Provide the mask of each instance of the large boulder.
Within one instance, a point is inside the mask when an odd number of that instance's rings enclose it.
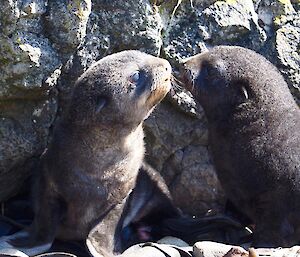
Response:
[[[63,61],[73,53],[80,43],[83,37],[90,10],[90,2],[83,0],[78,0],[76,6],[69,6],[71,1],[64,1],[54,0],[50,1],[42,0],[14,0],[2,2],[0,12],[0,62],[1,66],[0,75],[0,104],[1,108],[0,117],[1,121],[0,126],[0,200],[4,200],[16,193],[24,181],[31,173],[34,161],[45,149],[51,126],[55,118],[57,110],[57,95],[56,84],[61,72]],[[57,46],[55,41],[58,37],[67,47],[67,52],[61,46]],[[59,24],[64,23],[67,19],[70,23],[70,28],[64,29]],[[81,16],[77,17],[74,13],[83,10]],[[46,23],[51,26],[51,30],[46,28]],[[77,19],[70,19],[75,15]],[[65,6],[64,10],[59,8]],[[55,17],[57,13],[61,15]]]

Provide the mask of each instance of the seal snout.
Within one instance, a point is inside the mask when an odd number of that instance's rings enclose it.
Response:
[[[172,70],[170,63],[167,60],[155,57],[155,59],[152,59],[150,68],[151,72],[151,78],[150,89],[148,86],[147,90],[148,89],[146,93],[147,97],[147,104],[150,106],[154,106],[164,98],[171,88],[171,84]]]
[[[167,74],[167,79],[166,77],[165,81],[169,81],[171,76],[172,70],[170,63],[167,61],[165,61],[163,66]]]
[[[158,63],[157,61],[156,66],[153,73],[155,84],[154,82],[151,88],[151,92],[156,91],[158,88],[159,90],[168,92],[170,90],[171,84],[171,77],[172,69],[170,64],[167,60],[159,58],[158,59]]]
[[[162,75],[161,80],[163,82],[170,82],[172,69],[170,64],[167,60],[163,59],[160,59],[160,65],[158,67],[161,71]]]
[[[198,73],[196,64],[192,58],[188,58],[181,61],[179,69],[181,80],[182,81],[185,88],[193,92],[194,90],[195,79],[196,79]]]

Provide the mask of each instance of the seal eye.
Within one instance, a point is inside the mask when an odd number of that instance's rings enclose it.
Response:
[[[202,68],[201,72],[202,71],[204,76],[209,79],[210,79],[218,74],[218,70],[217,67],[216,67],[212,65],[207,64]]]
[[[101,110],[107,105],[108,101],[105,97],[101,96],[98,96],[96,99],[96,113],[100,113]]]
[[[135,84],[137,84],[140,78],[140,72],[139,71],[135,71],[130,77],[129,79],[130,81],[131,82]]]

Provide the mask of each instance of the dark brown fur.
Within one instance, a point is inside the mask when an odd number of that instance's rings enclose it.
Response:
[[[158,173],[147,164],[143,164],[139,172],[134,189],[125,201],[119,204],[108,213],[103,220],[92,229],[87,239],[87,245],[90,251],[93,256],[111,256],[112,252],[119,253],[126,249],[130,246],[137,243],[149,241],[155,241],[167,235],[174,235],[174,231],[166,230],[164,224],[165,220],[173,219],[177,220],[181,215],[177,208],[174,207],[168,189],[159,173]],[[149,238],[143,240],[139,237],[138,228],[150,229]]]
[[[190,58],[183,62],[183,75],[186,86],[204,108],[208,121],[210,146],[219,179],[229,199],[242,211],[251,217],[255,223],[254,242],[255,246],[289,246],[299,243],[300,235],[300,124],[300,111],[293,98],[284,79],[275,66],[260,55],[250,50],[239,47],[220,46],[214,48],[210,51]]]
[[[55,130],[53,140],[49,148],[42,158],[35,196],[35,219],[30,229],[30,237],[14,238],[10,241],[14,246],[19,247],[29,254],[35,254],[42,250],[34,251],[34,246],[43,245],[47,248],[55,238],[66,240],[79,240],[86,239],[90,231],[95,224],[99,223],[98,227],[102,227],[103,241],[96,242],[97,251],[104,253],[108,256],[112,255],[113,251],[120,252],[128,245],[126,237],[122,242],[122,231],[133,222],[148,215],[154,209],[166,208],[166,217],[176,217],[179,213],[172,204],[165,185],[159,185],[163,180],[157,175],[158,182],[150,183],[148,187],[153,189],[150,194],[147,190],[144,195],[138,189],[128,198],[129,193],[136,187],[145,180],[153,181],[155,171],[143,166],[144,148],[142,122],[164,97],[170,89],[171,68],[168,61],[136,51],[124,51],[104,58],[93,65],[77,80],[69,106]],[[135,210],[137,202],[141,202],[140,209]],[[139,70],[139,79],[132,75]],[[137,179],[139,171],[143,179]],[[160,198],[156,201],[155,193]]]

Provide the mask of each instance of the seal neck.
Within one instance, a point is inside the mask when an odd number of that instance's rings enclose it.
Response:
[[[142,122],[135,127],[127,125],[115,123],[110,126],[101,124],[90,126],[92,125],[77,125],[62,121],[58,126],[57,130],[64,134],[65,137],[71,138],[74,140],[85,142],[85,144],[91,145],[97,145],[97,147],[107,148],[111,147],[115,145],[119,147],[124,146],[122,147],[127,148],[128,142],[134,139],[143,141],[144,136],[142,126]]]

